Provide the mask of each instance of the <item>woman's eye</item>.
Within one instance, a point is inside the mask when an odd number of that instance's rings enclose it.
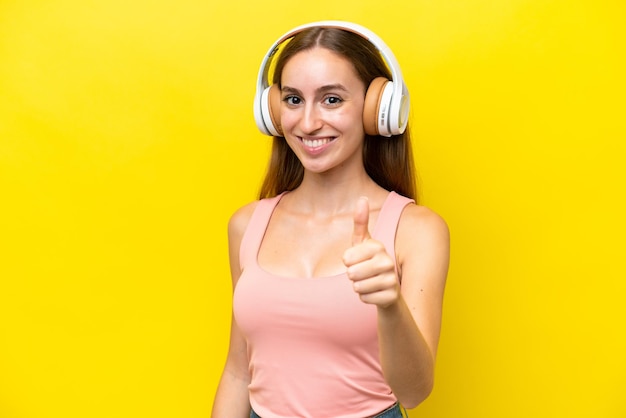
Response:
[[[297,105],[301,103],[301,99],[299,97],[295,96],[287,96],[282,100],[287,104],[293,106]]]
[[[329,96],[325,98],[324,101],[327,105],[335,106],[341,103],[342,101],[342,99],[340,97],[336,96]]]

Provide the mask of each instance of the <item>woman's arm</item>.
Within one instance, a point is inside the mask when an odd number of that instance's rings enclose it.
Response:
[[[222,375],[215,396],[212,413],[212,418],[250,418],[250,408],[248,388],[250,381],[247,353],[247,343],[240,331],[233,316],[231,322],[230,340],[228,354]],[[230,265],[233,287],[233,292],[241,273],[241,269],[239,261],[239,251],[243,235],[255,205],[251,204],[237,211],[230,219],[228,231],[229,243]]]
[[[250,414],[250,407],[248,391],[249,377],[247,366],[247,357],[245,341],[238,330],[233,318],[231,328],[231,332],[229,350],[225,366],[215,396],[212,412],[212,418],[249,418]]]
[[[385,378],[401,404],[409,409],[415,407],[429,395],[433,387],[435,359],[441,325],[442,305],[449,260],[449,233],[446,223],[435,213],[424,207],[409,204],[402,214],[396,238],[396,255],[400,271],[400,282],[395,272],[395,261],[387,253],[382,243],[371,239],[367,230],[367,212],[362,205],[355,215],[355,231],[354,246],[345,253],[344,260],[348,268],[348,277],[353,280],[355,290],[364,302],[378,305],[378,326],[381,362]]]

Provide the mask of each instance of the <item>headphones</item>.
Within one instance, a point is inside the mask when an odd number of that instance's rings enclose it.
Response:
[[[355,33],[369,41],[379,52],[392,73],[392,80],[382,77],[375,78],[368,87],[366,94],[363,116],[364,129],[366,134],[388,137],[401,134],[405,131],[408,122],[409,104],[409,93],[402,76],[398,62],[390,49],[376,34],[364,27],[353,23],[340,21],[320,21],[299,26],[291,30],[278,39],[267,52],[263,60],[259,71],[254,102],[254,115],[257,126],[263,134],[283,137],[280,119],[281,93],[278,86],[269,84],[268,76],[270,65],[281,43],[302,31],[313,27],[336,28]]]

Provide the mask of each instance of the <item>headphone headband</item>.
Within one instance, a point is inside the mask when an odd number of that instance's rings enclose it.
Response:
[[[254,114],[257,125],[262,132],[269,135],[282,136],[277,128],[273,127],[271,121],[265,118],[267,111],[264,107],[267,100],[267,90],[270,85],[268,77],[272,60],[283,42],[306,29],[317,27],[342,29],[356,34],[368,40],[379,52],[389,68],[392,76],[392,86],[391,99],[388,107],[380,111],[385,113],[380,121],[387,125],[388,132],[383,128],[380,134],[384,136],[396,135],[404,132],[407,124],[409,103],[409,93],[403,79],[400,67],[393,53],[383,40],[372,31],[360,25],[350,22],[331,20],[327,20],[300,25],[285,33],[270,47],[261,64],[258,75],[254,104]]]

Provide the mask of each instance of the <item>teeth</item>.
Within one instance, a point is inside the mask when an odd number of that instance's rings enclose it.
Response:
[[[313,139],[315,140],[307,139],[303,138],[302,140],[305,146],[312,148],[316,148],[321,146],[331,141],[327,138],[323,139]]]

